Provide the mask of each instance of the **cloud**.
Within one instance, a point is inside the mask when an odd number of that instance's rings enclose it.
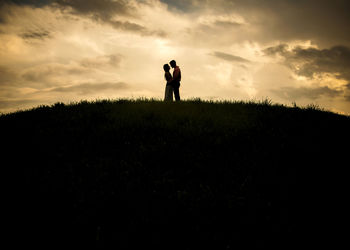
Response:
[[[116,29],[136,33],[145,36],[154,36],[165,37],[167,32],[160,30],[147,28],[142,22],[139,12],[143,5],[142,1],[112,0],[33,0],[29,1],[21,0],[8,0],[3,3],[5,4],[0,4],[0,24],[11,23],[14,17],[18,17],[18,9],[22,7],[41,9],[48,8],[59,10],[64,14],[66,19],[69,18],[68,13],[73,17],[76,16],[88,18],[98,23],[110,25],[112,27]],[[47,31],[40,28],[45,24],[36,24],[37,28],[33,31],[33,29],[29,29],[29,31],[21,32],[20,37],[27,39],[39,38],[43,38]]]
[[[87,79],[96,79],[96,73],[100,77],[107,75],[119,68],[123,57],[119,54],[112,54],[110,55],[105,55],[94,57],[87,57],[80,60],[72,61],[68,63],[47,63],[41,64],[27,68],[15,73],[14,71],[0,67],[0,72],[4,72],[4,78],[0,77],[0,83],[6,80],[8,82],[12,79],[20,78],[26,85],[36,89],[42,89],[46,87],[52,87],[63,84],[61,82],[77,81],[77,80],[81,81]]]
[[[146,28],[144,26],[134,23],[128,21],[122,22],[124,21],[114,21],[110,20],[107,22],[113,26],[111,27],[113,27],[117,29],[127,30],[137,32],[146,32]]]
[[[27,107],[31,105],[35,105],[40,103],[40,100],[34,99],[21,99],[19,100],[0,100],[0,109],[6,110],[9,109],[11,110],[11,108],[16,107],[16,108],[23,107],[23,106]]]
[[[347,102],[350,102],[350,83],[346,85],[345,96],[344,96]]]
[[[19,5],[31,5],[36,7],[40,7],[51,4],[51,3],[55,1],[56,0],[3,0],[4,3],[13,3]]]
[[[350,2],[346,0],[328,1],[330,0],[320,0],[316,2],[313,0],[269,0],[265,1],[257,0],[231,0],[199,1],[196,0],[188,1],[184,4],[176,3],[179,1],[173,0],[161,0],[172,7],[193,15],[193,12],[198,15],[208,12],[214,15],[218,16],[229,13],[233,15],[242,16],[248,25],[246,29],[240,31],[237,37],[233,34],[233,40],[257,40],[262,43],[266,44],[277,40],[287,42],[293,40],[310,40],[324,47],[333,46],[337,44],[342,44],[350,46],[350,15],[348,14],[350,7]]]
[[[90,18],[98,22],[107,23],[113,27],[117,29],[127,30],[137,32],[143,32],[146,28],[141,25],[128,21],[115,20],[115,17],[121,17],[126,16],[131,17],[135,10],[132,5],[128,4],[128,1],[122,0],[118,0],[114,1],[110,0],[101,0],[97,1],[93,0],[56,0],[55,2],[59,8],[63,10],[68,11],[73,14]]]
[[[283,44],[263,49],[264,54],[270,56],[276,56],[282,59],[281,63],[289,68],[298,76],[303,77],[308,80],[312,81],[314,85],[318,85],[318,87],[283,87],[277,90],[273,90],[273,92],[281,97],[296,99],[304,98],[315,99],[322,97],[327,97],[331,98],[342,97],[345,101],[349,102],[350,88],[350,48],[343,46],[335,46],[329,49],[321,49],[310,47],[295,46],[295,47]]]
[[[99,1],[93,0],[56,0],[55,2],[64,8],[70,7],[72,10],[72,12],[81,15],[91,16],[92,17],[101,20],[109,20],[115,16],[113,15],[131,15],[134,9],[132,5],[129,4],[129,1],[121,0],[97,0]]]
[[[240,27],[243,24],[236,22],[232,21],[228,21],[216,20],[214,23],[214,25],[219,27],[227,29]]]
[[[263,52],[267,55],[286,54],[288,51],[288,47],[290,47],[286,44],[282,44],[275,46],[266,48]]]
[[[11,0],[5,1],[20,4],[29,4],[36,7],[49,6],[56,6],[65,11],[76,15],[90,18],[98,22],[108,24],[115,28],[148,36],[165,36],[165,31],[154,30],[141,20],[140,10],[146,6],[164,4],[168,5],[168,11],[178,13],[180,18],[190,14],[192,19],[209,13],[214,16],[233,15],[242,17],[246,21],[247,27],[239,30],[239,34],[232,33],[232,40],[240,41],[245,40],[258,40],[265,43],[278,40],[285,42],[292,40],[310,40],[326,47],[342,44],[350,46],[350,17],[348,13],[350,2],[346,0],[331,1],[327,0],[319,0],[316,5],[314,0],[293,1],[289,0],[271,0],[267,1],[255,0],[218,0],[212,1],[188,0],[135,0],[131,1],[123,0]],[[235,28],[241,27],[243,23],[227,20],[218,20],[212,25],[229,30]],[[5,20],[0,14],[0,22]]]
[[[332,98],[340,96],[341,96],[345,93],[343,91],[332,89],[328,87],[313,87],[315,88],[309,87],[282,87],[282,88],[274,90],[272,90],[272,92],[283,98],[286,98],[290,100],[296,100],[305,98],[315,100],[320,98],[321,97],[328,97]]]
[[[84,83],[70,86],[58,87],[50,89],[49,92],[73,93],[84,95],[90,94],[94,94],[102,91],[109,90],[120,90],[127,89],[128,85],[127,84],[123,82],[119,82],[113,83],[105,82],[107,83]]]
[[[91,82],[89,83],[83,83],[64,86],[48,88],[37,90],[19,86],[15,88],[10,87],[0,88],[0,110],[2,111],[9,112],[17,110],[20,108],[29,108],[41,104],[48,104],[57,101],[67,101],[76,99],[77,100],[87,97],[93,99],[100,94],[108,94],[112,96],[119,93],[124,90],[128,89],[129,85],[123,82]]]
[[[234,62],[246,63],[250,62],[250,61],[244,58],[237,56],[221,52],[217,52],[217,51],[211,54],[211,55],[227,61]]]
[[[43,40],[47,38],[50,38],[50,32],[48,31],[43,30],[41,31],[28,31],[24,33],[20,34],[20,38],[21,37],[26,40],[36,39]]]
[[[13,83],[16,79],[17,81],[17,75],[15,71],[7,67],[1,66],[0,64],[0,86],[4,86],[13,85]]]
[[[80,16],[87,17],[97,22],[98,22],[110,25],[116,29],[137,33],[141,35],[148,36],[155,36],[166,37],[166,31],[148,29],[147,27],[142,24],[136,22],[137,19],[139,19],[138,9],[143,7],[137,6],[137,1],[115,0],[56,0],[55,2],[56,6],[64,11],[68,11],[72,14]],[[142,4],[141,2],[138,4]]]
[[[259,38],[267,41],[280,40],[284,41],[293,40],[311,40],[323,45],[328,46],[343,43],[349,44],[350,40],[350,15],[348,14],[350,7],[350,2],[346,0],[331,1],[327,0],[320,0],[316,2],[312,0],[292,1],[294,0],[271,0],[267,1],[255,0],[232,0],[230,1],[224,1],[227,8],[236,9],[237,12],[242,13],[250,23],[255,25],[260,31]]]
[[[52,77],[55,78],[65,76],[80,75],[84,74],[89,73],[90,69],[77,64],[69,64],[51,63],[35,66],[24,70],[24,71],[21,75],[24,80],[31,82],[33,82],[35,86],[40,87],[43,85],[48,85]],[[56,82],[52,84],[57,84]]]
[[[118,54],[113,54],[109,55],[105,55],[96,57],[85,58],[80,61],[79,64],[84,67],[89,68],[101,68],[107,66],[119,67],[122,60],[122,55]]]
[[[166,4],[170,10],[176,10],[184,12],[193,11],[197,6],[197,8],[201,6],[199,3],[199,1],[183,0],[159,0],[162,2]]]
[[[63,17],[59,11],[46,6],[47,7],[38,7],[34,5],[28,4],[14,4],[11,0],[11,2],[8,1],[1,5],[0,6],[0,35],[2,34],[5,39],[10,37],[8,35],[17,36],[13,39],[20,38],[27,43],[38,44],[41,42],[54,38],[55,34],[60,25],[59,21],[61,21]]]
[[[270,47],[264,50],[265,54],[270,56],[279,55],[284,58],[284,64],[293,70],[296,74],[312,79],[322,76],[322,74],[330,74],[334,75],[337,79],[343,79],[350,82],[350,48],[343,46],[336,46],[329,49],[305,48],[298,46],[294,48],[289,48],[289,45],[284,44],[273,47]]]

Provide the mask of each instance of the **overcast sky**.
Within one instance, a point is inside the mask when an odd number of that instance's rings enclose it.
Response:
[[[350,1],[344,0],[196,0],[189,1],[174,0],[0,0],[0,112],[8,112],[58,102],[68,103],[83,100],[148,97],[163,98],[165,86],[163,64],[175,58],[182,71],[181,95],[184,99],[198,97],[209,100],[260,100],[268,98],[275,103],[304,106],[314,103],[325,109],[350,115]]]

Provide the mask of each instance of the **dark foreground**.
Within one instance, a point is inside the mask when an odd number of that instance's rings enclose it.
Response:
[[[345,173],[349,165],[350,118],[314,109],[289,108],[265,103],[205,103],[196,101],[168,104],[155,101],[121,101],[84,102],[69,106],[61,104],[7,115],[0,117],[1,140],[4,147],[1,158],[6,186],[5,191],[9,199],[5,201],[7,230],[14,245],[54,247],[94,247],[122,249],[200,249],[270,248],[286,249],[340,244],[343,238],[340,227],[347,212],[344,205],[347,200],[347,177]]]

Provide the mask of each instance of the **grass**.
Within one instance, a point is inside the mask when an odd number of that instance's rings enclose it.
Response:
[[[346,195],[345,163],[350,135],[350,117],[321,110],[314,105],[305,108],[291,107],[275,104],[268,100],[257,102],[207,102],[197,99],[174,103],[164,103],[158,100],[105,100],[43,106],[0,116],[0,125],[3,145],[2,168],[10,171],[6,176],[11,203],[9,214],[15,238],[25,239],[25,244],[45,245],[50,247],[60,244],[64,246],[133,249],[149,247],[156,249],[228,249],[239,247],[266,248],[273,247],[281,249],[297,247],[305,241],[313,245],[331,239],[331,233],[336,232],[335,221],[342,219],[341,203]]]

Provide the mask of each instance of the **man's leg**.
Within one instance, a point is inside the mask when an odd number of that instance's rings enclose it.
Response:
[[[175,86],[174,89],[175,100],[178,101],[180,101],[179,86]]]

